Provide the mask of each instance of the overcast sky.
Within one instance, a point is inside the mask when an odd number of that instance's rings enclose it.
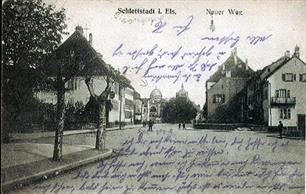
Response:
[[[283,55],[286,50],[293,52],[295,45],[300,46],[301,58],[304,62],[306,58],[306,1],[228,1],[126,1],[78,0],[49,0],[48,3],[54,4],[58,8],[65,7],[68,18],[68,31],[71,35],[74,31],[75,26],[79,25],[90,28],[84,32],[93,34],[93,47],[102,54],[105,62],[110,64],[122,72],[125,65],[134,65],[141,61],[133,60],[126,56],[112,56],[115,49],[122,43],[124,52],[130,50],[142,48],[149,48],[156,44],[162,49],[171,51],[177,48],[181,45],[184,51],[200,51],[204,43],[200,39],[205,36],[217,36],[228,35],[233,32],[235,36],[240,36],[241,40],[237,45],[238,56],[243,60],[248,59],[248,63],[251,68],[255,70],[260,69],[276,60]],[[168,80],[163,80],[157,83],[148,81],[148,85],[144,87],[141,74],[137,74],[134,72],[127,72],[127,77],[131,80],[132,84],[142,97],[148,97],[152,89],[156,87],[161,90],[163,97],[167,98],[174,97],[183,82],[189,94],[190,99],[202,106],[205,101],[205,81],[218,67],[214,67],[209,71],[198,72],[202,75],[200,81],[190,80],[187,82],[180,80],[174,84]],[[126,14],[116,15],[118,8],[151,8],[164,10],[164,8],[172,8],[176,13],[175,15],[155,14],[151,15],[135,14]],[[253,46],[242,40],[249,35],[267,36],[272,35],[267,40]],[[211,16],[206,13],[206,9],[219,10],[224,10],[224,15],[214,15],[215,32],[211,32],[209,28]],[[178,36],[176,36],[173,26],[186,24],[191,15],[193,19],[188,30]],[[162,33],[152,33],[158,18],[167,23],[162,29]],[[219,66],[230,54],[231,48],[225,46],[219,49],[227,52],[217,61]],[[242,16],[233,16],[228,14],[228,9],[242,10]],[[175,63],[186,62],[180,58],[173,61],[166,60],[162,63]],[[124,23],[124,19],[132,19],[130,24],[129,22]],[[162,69],[159,74],[168,74]],[[207,60],[203,58],[202,62]],[[153,18],[154,22],[150,23]]]

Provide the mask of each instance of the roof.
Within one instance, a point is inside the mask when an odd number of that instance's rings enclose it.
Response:
[[[134,91],[134,98],[137,99],[141,99],[141,95],[136,91]]]
[[[304,65],[306,65],[305,62],[304,62],[299,58],[293,55],[292,57],[286,57],[284,56],[280,58],[276,61],[272,63],[272,64],[265,67],[264,67],[260,76],[261,78],[261,80],[267,79],[268,78],[273,74],[279,69],[286,64],[291,60],[294,58],[296,58],[300,60]]]
[[[71,71],[75,71],[76,76],[95,75],[110,76],[113,80],[117,81],[125,86],[131,87],[130,82],[125,76],[121,75],[119,71],[115,70],[110,64],[105,63],[99,54],[90,44],[87,40],[82,34],[82,33],[76,30],[65,42],[60,45],[52,55],[48,58],[46,64],[45,62],[44,68],[48,70],[47,74],[54,77],[57,73],[57,68],[58,68],[56,64],[60,63],[64,63],[63,68],[63,77],[67,76]],[[71,58],[66,57],[71,55]],[[66,59],[68,61],[62,61]]]
[[[162,98],[162,94],[160,90],[156,88],[152,90],[150,94],[150,99],[158,98]]]
[[[261,75],[260,74],[261,80],[262,80],[270,76],[279,68],[288,62],[291,58],[287,58],[284,56],[280,58],[271,64],[263,68]]]
[[[246,63],[241,60],[238,56],[236,56],[237,62],[235,65],[235,61],[234,56],[235,55],[231,54],[222,65],[220,65],[216,72],[212,75],[211,75],[207,81],[208,82],[216,82],[220,80],[221,78],[225,76],[225,71],[230,70],[231,70],[231,77],[240,77],[245,78],[243,77],[248,77],[254,72],[249,66],[247,70],[246,69]],[[223,65],[225,70],[224,72],[223,67]]]

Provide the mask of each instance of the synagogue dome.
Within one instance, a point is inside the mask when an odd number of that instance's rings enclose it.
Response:
[[[150,99],[156,101],[154,102],[158,102],[161,101],[162,97],[162,94],[160,90],[156,88],[150,93]]]

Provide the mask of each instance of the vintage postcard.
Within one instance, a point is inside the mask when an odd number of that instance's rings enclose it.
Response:
[[[1,143],[1,193],[54,194],[121,194],[253,194],[257,193],[292,194],[305,194],[305,143],[306,97],[306,0],[283,1],[239,0],[159,0],[155,1],[143,0],[3,0],[2,5],[2,45],[1,66],[2,70]]]

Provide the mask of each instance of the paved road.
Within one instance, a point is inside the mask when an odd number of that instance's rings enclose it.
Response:
[[[305,153],[305,141],[293,139],[279,139],[276,134],[270,134],[261,132],[243,131],[197,130],[191,130],[188,125],[186,130],[178,129],[177,125],[163,124],[153,126],[153,132],[148,132],[144,128],[128,130],[107,132],[107,146],[116,149],[118,153],[118,157],[109,158],[96,164],[92,164],[43,182],[31,185],[10,193],[108,193],[211,193],[304,193]]]

